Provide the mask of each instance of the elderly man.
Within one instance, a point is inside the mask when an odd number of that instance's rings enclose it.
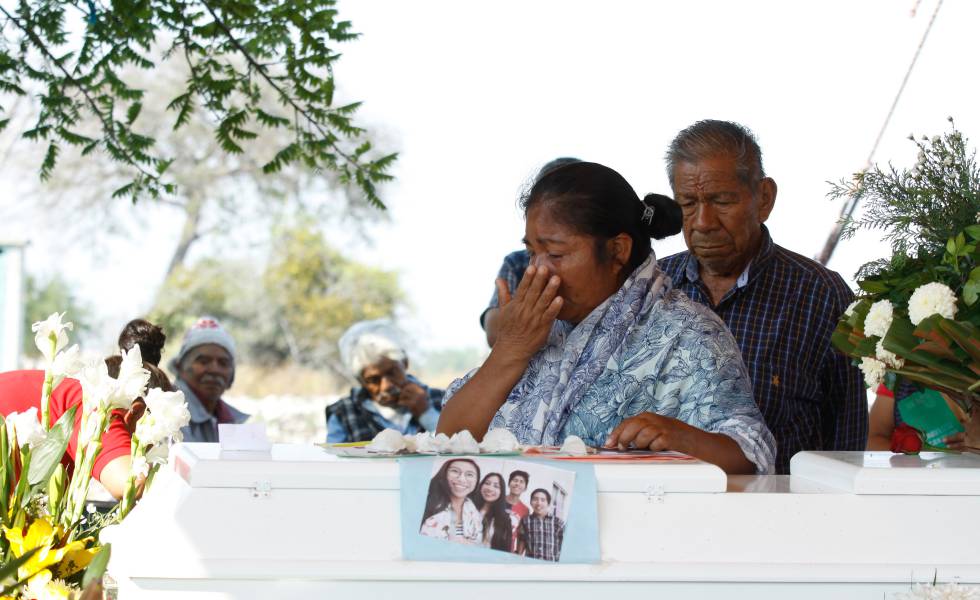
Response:
[[[661,260],[660,265],[678,289],[711,308],[725,321],[738,343],[753,382],[755,398],[777,443],[777,472],[787,474],[791,457],[800,450],[864,450],[868,428],[867,400],[860,372],[841,354],[832,349],[830,339],[838,318],[854,297],[840,276],[814,261],[774,244],[765,223],[773,208],[777,190],[776,182],[764,174],[759,147],[750,130],[736,123],[708,120],[698,122],[678,134],[667,151],[667,168],[674,195],[683,212],[683,231],[688,250]]]
[[[183,442],[218,442],[218,424],[240,424],[245,422],[249,416],[225,402],[222,397],[234,381],[235,369],[235,345],[231,336],[215,318],[202,317],[185,334],[178,354],[169,364],[176,377],[175,386],[184,394],[191,417],[190,423],[182,429]]]
[[[407,373],[408,358],[398,333],[388,320],[361,321],[346,331],[338,342],[342,360],[352,376],[360,385],[352,388],[349,395],[326,407],[327,431],[327,443],[355,442],[371,440],[385,428],[395,429],[406,435],[426,431],[435,431],[442,404],[443,390],[428,387]]]

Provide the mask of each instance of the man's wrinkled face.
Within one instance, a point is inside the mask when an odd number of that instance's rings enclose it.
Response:
[[[548,499],[547,495],[541,492],[537,492],[531,495],[531,507],[535,515],[542,516],[547,516],[550,503]]]
[[[398,401],[401,389],[407,382],[405,367],[404,363],[387,357],[382,357],[379,361],[364,368],[361,374],[361,382],[371,399],[384,406],[395,406]]]
[[[770,182],[760,183],[755,191],[738,178],[736,158],[730,155],[721,155],[692,162],[679,162],[674,169],[674,196],[683,213],[683,231],[686,244],[701,266],[710,273],[727,276],[737,276],[755,255],[762,237],[761,226],[769,216],[774,198],[768,198]]]
[[[229,387],[234,373],[234,361],[230,354],[222,347],[216,344],[204,344],[191,349],[181,362],[180,377],[202,401],[209,403],[216,402]]]

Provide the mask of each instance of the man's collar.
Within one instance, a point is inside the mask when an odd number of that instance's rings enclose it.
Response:
[[[763,224],[761,226],[762,235],[759,250],[742,272],[736,281],[736,287],[742,288],[750,282],[750,273],[754,274],[760,271],[770,259],[773,253],[774,245],[770,234],[767,227]],[[694,254],[689,249],[683,271],[684,277],[689,282],[694,283],[700,281],[699,264]]]
[[[185,381],[179,378],[175,381],[175,385],[179,391],[183,392],[188,408],[192,422],[197,423],[202,423],[217,420],[217,416],[209,411],[207,409]],[[248,419],[249,415],[241,411],[220,399],[217,401],[222,405],[221,409],[225,410],[231,418],[233,423],[243,423]]]

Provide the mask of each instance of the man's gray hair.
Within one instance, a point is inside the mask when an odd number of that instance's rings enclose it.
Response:
[[[735,122],[716,120],[701,120],[681,131],[670,144],[666,156],[668,177],[672,188],[674,187],[674,171],[677,164],[685,162],[692,163],[708,158],[726,155],[734,156],[736,160],[736,173],[740,181],[754,191],[765,175],[762,163],[762,153],[753,133],[746,127]]]
[[[341,337],[338,343],[342,361],[354,378],[360,381],[364,368],[378,363],[384,358],[407,363],[407,354],[402,341],[402,335],[390,320],[384,319],[359,322],[350,327]]]

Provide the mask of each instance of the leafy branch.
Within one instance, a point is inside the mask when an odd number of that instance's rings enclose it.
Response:
[[[359,191],[371,205],[384,208],[376,186],[391,179],[389,170],[398,155],[376,153],[366,131],[353,121],[359,102],[335,106],[333,65],[341,56],[332,46],[358,38],[347,21],[339,20],[334,0],[221,0],[119,0],[100,6],[86,0],[20,0],[14,9],[0,8],[7,20],[0,25],[0,90],[19,97],[36,93],[41,107],[35,125],[23,133],[24,138],[49,143],[40,169],[41,179],[48,179],[58,162],[62,145],[78,146],[84,156],[98,149],[129,169],[132,178],[112,195],[156,198],[176,192],[166,173],[174,157],[158,156],[155,138],[140,131],[139,122],[144,102],[154,100],[126,82],[126,68],[153,72],[159,65],[148,57],[154,47],[164,46],[163,61],[176,52],[182,53],[190,71],[185,83],[166,104],[174,114],[173,129],[183,127],[200,106],[210,114],[214,135],[224,153],[245,154],[249,143],[258,138],[257,127],[289,131],[290,137],[262,166],[263,172],[273,175],[292,163],[317,172],[333,172],[340,183]],[[79,130],[90,116],[96,117],[97,131],[84,136]]]

